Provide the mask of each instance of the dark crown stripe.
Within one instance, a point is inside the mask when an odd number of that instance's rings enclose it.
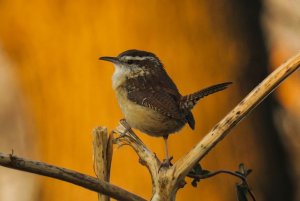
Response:
[[[154,54],[150,52],[139,50],[131,49],[133,50],[128,50],[124,52],[121,53],[118,57],[130,56],[135,57],[153,57],[157,59],[158,59],[155,54]]]

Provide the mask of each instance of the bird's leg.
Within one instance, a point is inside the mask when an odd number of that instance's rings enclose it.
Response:
[[[166,136],[163,136],[165,145],[166,157],[166,159],[164,160],[169,161],[168,147],[168,140],[167,142],[168,138],[168,135],[164,135]]]
[[[166,157],[163,161],[160,168],[159,169],[163,167],[168,167],[172,166],[171,160],[174,158],[172,157],[169,158],[168,149],[168,140],[167,142],[168,138],[168,135],[164,135],[166,136],[163,136],[165,145]]]

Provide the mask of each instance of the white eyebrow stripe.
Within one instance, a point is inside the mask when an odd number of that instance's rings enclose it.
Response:
[[[124,56],[123,59],[126,60],[139,60],[140,61],[148,59],[152,59],[153,61],[154,57],[148,56],[143,57],[137,56]]]

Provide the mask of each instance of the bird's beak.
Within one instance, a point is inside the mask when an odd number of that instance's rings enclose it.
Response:
[[[109,61],[110,62],[115,63],[119,63],[120,61],[118,57],[108,57],[104,56],[106,57],[100,57],[99,60]]]

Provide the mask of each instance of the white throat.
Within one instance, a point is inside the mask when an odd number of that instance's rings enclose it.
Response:
[[[112,83],[113,89],[115,89],[119,87],[125,80],[126,82],[126,77],[130,72],[131,71],[127,68],[116,64],[113,66],[115,66],[115,70],[112,77]]]

